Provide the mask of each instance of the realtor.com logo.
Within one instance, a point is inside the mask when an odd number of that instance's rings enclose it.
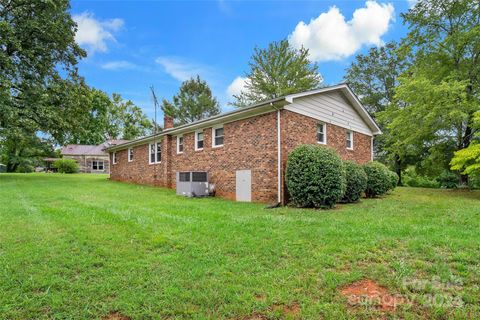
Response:
[[[402,291],[404,294],[390,294],[387,289],[370,280],[364,280],[342,290],[342,293],[348,297],[348,303],[353,306],[361,306],[378,308],[385,311],[395,310],[400,306],[407,306],[420,305],[432,307],[458,308],[463,306],[464,302],[459,295],[463,288],[463,284],[460,278],[452,277],[447,281],[443,281],[438,277],[433,277],[430,279],[424,280],[413,278],[404,278],[402,281]]]

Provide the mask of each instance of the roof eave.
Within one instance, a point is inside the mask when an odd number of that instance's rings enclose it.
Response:
[[[111,146],[105,149],[107,152],[111,152],[146,143],[155,139],[156,138],[160,138],[166,135],[178,135],[189,132],[213,125],[222,123],[226,123],[273,111],[284,106],[287,103],[284,96],[279,98],[273,99],[257,104],[221,114],[208,118],[162,131],[156,135],[152,135],[135,140],[122,144]]]

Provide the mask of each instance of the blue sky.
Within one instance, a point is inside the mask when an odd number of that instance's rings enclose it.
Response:
[[[231,94],[241,90],[244,75],[248,68],[248,62],[255,46],[264,47],[270,42],[288,38],[292,47],[303,45],[310,49],[312,60],[316,61],[326,84],[335,84],[342,80],[344,72],[356,54],[365,52],[369,48],[394,39],[398,40],[405,35],[407,30],[399,14],[408,10],[411,1],[308,1],[247,1],[243,2],[213,1],[180,1],[176,2],[154,1],[73,1],[71,12],[78,24],[77,42],[87,50],[88,57],[80,62],[79,71],[86,79],[88,84],[109,93],[118,92],[125,98],[130,99],[145,110],[149,117],[153,117],[153,108],[149,87],[153,84],[158,97],[170,99],[177,92],[182,80],[197,74],[208,82],[224,111],[231,109],[226,103],[232,101]]]

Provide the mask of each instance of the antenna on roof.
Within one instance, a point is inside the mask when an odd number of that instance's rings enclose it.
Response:
[[[150,87],[154,104],[154,133],[153,131],[154,136],[153,140],[154,164],[153,166],[154,170],[154,186],[157,179],[156,167],[158,148],[156,139],[157,137],[157,127],[158,129],[157,120],[157,110],[158,102],[154,89],[153,85]],[[150,158],[151,156],[152,151],[150,145],[149,156]],[[151,157],[149,160],[151,161]]]

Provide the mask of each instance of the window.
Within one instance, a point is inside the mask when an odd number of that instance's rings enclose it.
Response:
[[[347,131],[346,134],[346,148],[349,149],[353,149],[353,132],[351,131]]]
[[[317,132],[316,139],[317,137],[317,142],[322,144],[326,144],[326,127],[325,123],[318,123],[317,128]]]
[[[184,139],[183,141],[183,136],[177,136],[177,154],[183,153],[184,147],[183,143]]]
[[[92,169],[94,170],[98,170],[103,171],[104,169],[104,161],[99,161],[95,160],[93,161],[92,162]]]
[[[212,130],[212,147],[219,147],[223,146],[224,142],[224,130],[223,126],[219,127],[213,127]]]
[[[133,152],[133,148],[129,148],[128,151],[128,162],[132,162],[133,160],[133,156],[134,156]]]
[[[159,163],[161,162],[161,142],[156,142],[158,143],[154,143],[150,144],[149,158],[149,162],[150,164]]]
[[[203,131],[197,131],[195,134],[195,150],[203,150],[204,144],[204,136]]]
[[[117,164],[117,161],[116,152],[113,152],[112,155],[112,160],[113,164]]]

